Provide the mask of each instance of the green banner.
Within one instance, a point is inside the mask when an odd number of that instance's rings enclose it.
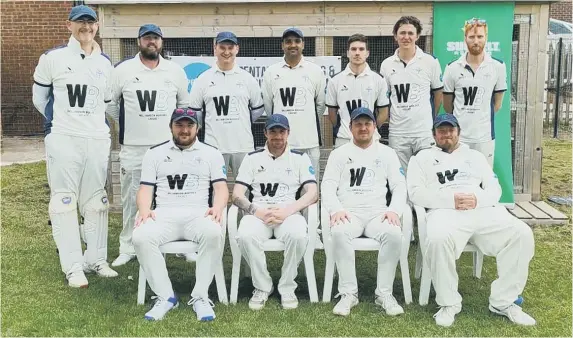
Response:
[[[514,2],[434,2],[433,33],[433,53],[439,59],[443,70],[447,64],[461,56],[466,50],[463,28],[466,20],[473,18],[485,19],[488,26],[488,35],[485,49],[493,57],[503,60],[506,65],[508,89],[504,96],[502,107],[495,115],[494,121],[495,131],[495,144],[494,171],[498,177],[503,192],[500,202],[508,204],[514,204],[512,167],[511,144],[510,99],[512,44],[512,38],[514,15]]]

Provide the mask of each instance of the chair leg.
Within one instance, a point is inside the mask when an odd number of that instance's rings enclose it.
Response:
[[[140,264],[139,271],[138,282],[137,303],[139,305],[143,305],[145,301],[146,288],[146,284],[147,284],[145,275],[142,267]]]
[[[241,270],[242,256],[237,257],[233,255],[232,274],[231,278],[230,297],[230,303],[232,304],[237,304],[238,292],[239,278]]]
[[[326,259],[325,278],[324,282],[323,295],[323,302],[327,303],[331,301],[333,282],[334,278],[335,267],[335,263],[333,258],[329,258],[327,254]]]
[[[417,253],[416,253],[415,272],[415,277],[416,279],[420,279],[421,275],[422,275],[423,261],[422,251],[420,246],[418,246]]]
[[[218,294],[219,302],[224,304],[228,304],[227,292],[224,274],[223,264],[222,260],[216,270],[215,274],[215,278],[216,284]]]
[[[431,282],[431,277],[429,267],[424,262],[422,266],[421,283],[420,282],[419,305],[424,306],[428,304],[430,292]]]
[[[307,254],[304,258],[305,272],[306,272],[309,296],[311,303],[315,303],[318,302],[318,295],[317,286],[314,268],[313,254]],[[310,249],[313,250],[315,249]]]
[[[402,280],[404,293],[405,303],[408,304],[412,303],[412,293],[411,286],[409,269],[408,260],[408,251],[409,241],[405,240],[403,244],[406,247],[403,247],[402,252],[400,259],[400,264]]]
[[[480,251],[476,252],[474,252],[474,275],[476,278],[481,279],[482,270],[483,266],[483,262],[484,256],[482,252]]]

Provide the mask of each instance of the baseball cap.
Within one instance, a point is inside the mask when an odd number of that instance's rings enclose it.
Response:
[[[140,27],[138,35],[138,39],[147,34],[155,34],[163,38],[162,32],[160,28],[156,25],[154,24],[145,24]]]
[[[231,32],[221,32],[217,34],[216,39],[216,43],[227,42],[231,42],[235,44],[238,44],[238,42],[237,38],[235,34]]]
[[[301,30],[295,27],[289,27],[291,28],[287,28],[283,33],[282,38],[284,38],[289,35],[293,34],[299,36],[297,37],[303,38],[303,34]]]
[[[376,121],[376,119],[374,115],[371,110],[365,107],[359,107],[355,109],[354,109],[351,114],[351,120],[354,120],[360,117],[367,117],[374,121]]]
[[[459,127],[459,124],[457,118],[452,114],[447,113],[445,114],[441,114],[435,117],[434,121],[433,128],[436,128],[442,125],[447,124],[448,124],[454,127]]]
[[[290,129],[289,122],[286,116],[285,116],[281,114],[273,114],[268,118],[266,122],[265,129],[268,130],[274,127],[280,127],[286,129]]]
[[[86,16],[92,19],[97,21],[97,15],[95,11],[91,8],[85,5],[80,5],[72,7],[72,8],[69,15],[69,20],[72,21],[78,20],[80,18]]]
[[[190,108],[176,108],[173,112],[171,116],[171,122],[175,122],[184,119],[188,119],[192,121],[196,124],[198,124],[198,112]]]

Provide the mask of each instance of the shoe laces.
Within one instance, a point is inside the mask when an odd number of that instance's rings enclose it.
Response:
[[[153,296],[152,295],[151,300],[155,300],[153,307],[154,308],[162,306],[167,300],[164,299],[158,296]]]
[[[263,301],[268,298],[269,293],[261,290],[259,289],[255,289],[253,292],[253,300],[258,302]]]
[[[192,297],[187,304],[192,305],[195,306],[193,307],[202,310],[210,309],[209,310],[215,306],[213,302],[209,299],[198,298]]]
[[[384,294],[386,295],[382,295],[380,298],[385,308],[391,308],[399,306],[399,305],[394,297],[390,294]]]
[[[456,314],[455,307],[453,306],[442,306],[439,311],[435,314],[434,314],[433,318],[435,318],[439,316],[446,315],[450,317],[454,318]]]
[[[341,299],[337,304],[336,306],[344,306],[344,308],[349,309],[352,302],[353,298],[357,298],[355,296],[350,294],[346,294],[339,293],[333,297],[336,298],[340,297]]]
[[[298,300],[295,294],[291,292],[287,293],[286,292],[283,296],[282,294],[282,301],[296,301]]]

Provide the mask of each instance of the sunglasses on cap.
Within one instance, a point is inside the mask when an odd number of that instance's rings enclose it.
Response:
[[[184,114],[192,117],[196,117],[197,115],[196,111],[192,109],[188,108],[178,108],[174,110],[174,114]]]
[[[465,21],[465,25],[475,25],[473,24],[482,25],[486,25],[487,23],[485,19],[472,18],[472,19],[467,20]]]

